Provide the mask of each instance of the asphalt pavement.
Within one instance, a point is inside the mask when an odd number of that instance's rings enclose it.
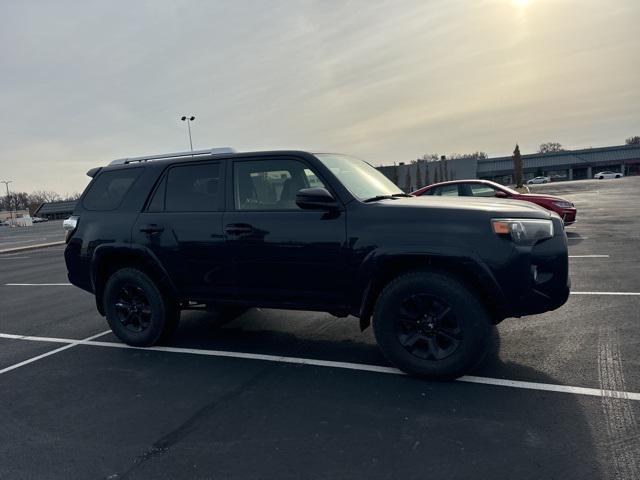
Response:
[[[175,339],[155,350],[124,348],[110,332],[85,342],[109,328],[95,310],[93,296],[67,284],[62,246],[0,256],[0,478],[167,478],[258,479],[343,478],[575,478],[640,479],[640,231],[640,176],[618,180],[567,182],[536,187],[534,191],[558,194],[576,203],[579,222],[568,228],[572,293],[566,305],[551,313],[503,321],[495,330],[490,353],[465,382],[426,382],[395,373],[379,353],[370,330],[360,332],[356,318],[339,319],[323,313],[254,309],[224,327],[217,329],[203,312],[185,312]]]
[[[53,220],[47,222],[37,223],[27,227],[12,227],[4,226],[0,227],[0,251],[30,246],[64,241],[65,237],[65,233],[62,227],[62,220]]]

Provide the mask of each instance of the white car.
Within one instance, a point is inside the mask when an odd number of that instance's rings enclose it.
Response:
[[[606,171],[601,171],[603,172],[599,172],[594,175],[594,179],[605,179],[620,178],[624,176],[622,173],[618,172]]]
[[[546,176],[539,176],[534,178],[527,181],[526,183],[530,185],[531,184],[543,184],[548,183],[551,181],[550,177]]]

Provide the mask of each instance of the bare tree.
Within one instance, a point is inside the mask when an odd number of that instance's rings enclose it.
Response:
[[[523,186],[523,163],[518,143],[516,145],[512,157],[514,165],[514,180],[518,188]]]
[[[560,143],[556,142],[548,142],[540,144],[539,148],[538,153],[543,154],[558,152],[564,151],[564,149]]]
[[[488,158],[488,156],[486,152],[478,151],[474,151],[476,152],[461,154],[456,153],[452,153],[447,157],[450,159],[484,159]]]
[[[625,142],[626,145],[640,145],[640,136],[634,136],[627,138]]]

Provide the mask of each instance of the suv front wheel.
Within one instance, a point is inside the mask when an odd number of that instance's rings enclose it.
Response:
[[[107,281],[104,292],[104,306],[107,320],[113,332],[120,340],[129,345],[141,347],[151,346],[169,337],[176,329],[179,317],[179,310],[175,304],[164,296],[152,279],[146,273],[134,268],[123,268],[112,274]]]
[[[378,345],[387,359],[401,370],[416,376],[447,379],[458,377],[481,361],[487,349],[491,330],[490,316],[473,292],[462,283],[448,275],[435,272],[414,272],[400,276],[387,285],[378,298],[373,315],[373,328]]]

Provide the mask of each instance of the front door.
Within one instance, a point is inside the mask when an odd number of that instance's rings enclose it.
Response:
[[[304,188],[325,186],[314,170],[302,160],[289,157],[255,159],[233,161],[231,180],[227,183],[231,188],[223,223],[230,256],[233,262],[234,278],[243,299],[258,305],[285,305],[289,303],[319,305],[329,309],[333,306],[344,305],[347,290],[345,249],[346,227],[344,211],[329,212],[302,210],[294,203],[297,191]]]

